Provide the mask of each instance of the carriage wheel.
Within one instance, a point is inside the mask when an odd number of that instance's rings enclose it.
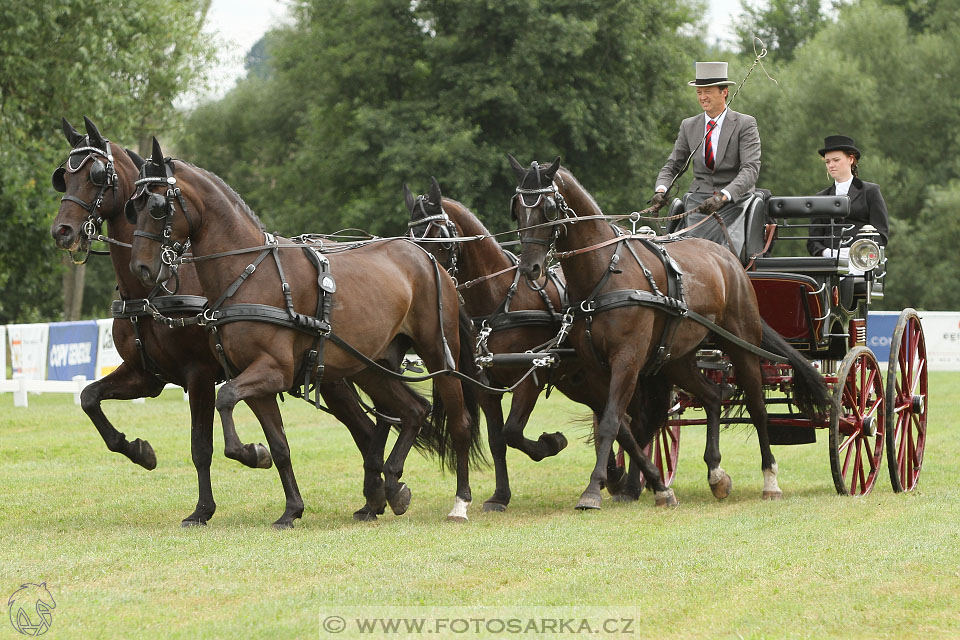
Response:
[[[909,491],[915,489],[920,472],[927,436],[927,361],[924,336],[919,317],[914,309],[905,309],[901,313],[892,339],[887,374],[886,440],[888,463],[892,487],[895,492]]]
[[[884,392],[882,376],[874,354],[867,347],[854,347],[840,363],[834,395],[836,405],[831,412],[829,447],[832,473],[837,492],[843,495],[865,495],[871,491],[875,483],[883,452],[886,415],[884,411]]]
[[[644,454],[653,460],[660,472],[660,476],[666,486],[671,486],[675,476],[679,454],[680,425],[668,423],[656,434],[652,442],[643,449]],[[641,478],[641,489],[647,484],[645,478]]]

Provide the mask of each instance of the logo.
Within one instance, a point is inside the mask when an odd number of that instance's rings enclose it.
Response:
[[[10,620],[12,625],[19,633],[29,636],[41,636],[49,630],[52,620],[51,610],[55,608],[56,604],[45,583],[38,584],[30,583],[24,584],[10,596],[8,603]]]

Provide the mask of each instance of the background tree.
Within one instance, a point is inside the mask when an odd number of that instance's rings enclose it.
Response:
[[[820,0],[771,0],[757,4],[748,0],[741,0],[742,13],[737,22],[735,28],[740,50],[744,54],[752,54],[754,47],[754,38],[759,37],[766,45],[773,58],[782,61],[792,60],[796,49],[801,45],[811,39],[827,21],[823,13]]]
[[[514,185],[503,153],[510,152],[525,162],[562,157],[609,211],[640,209],[676,134],[677,114],[697,107],[685,84],[702,44],[688,33],[693,15],[685,2],[607,0],[581,1],[485,0],[470,2],[387,0],[334,0],[297,3],[294,25],[270,31],[265,41],[270,75],[249,75],[225,100],[198,108],[180,145],[185,156],[223,176],[271,226],[287,233],[357,227],[392,235],[406,229],[400,187],[406,181],[414,191],[424,190],[433,174],[448,194],[465,202],[496,229],[507,228],[506,206]]]
[[[48,232],[60,198],[50,187],[50,174],[68,151],[60,129],[60,117],[82,124],[82,115],[89,115],[112,141],[136,148],[148,134],[174,129],[181,116],[173,102],[200,83],[213,51],[209,38],[200,32],[210,0],[128,0],[120,5],[109,0],[59,0],[55,3],[0,3],[0,322],[25,321],[58,318],[62,301],[61,276],[64,266]],[[115,283],[109,265],[96,265],[96,282],[89,287],[86,312],[103,317]]]

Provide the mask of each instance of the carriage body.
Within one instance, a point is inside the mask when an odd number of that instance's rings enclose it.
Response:
[[[816,429],[829,429],[831,468],[838,493],[860,495],[872,490],[880,470],[883,453],[887,451],[890,476],[894,491],[909,490],[916,486],[926,438],[926,355],[919,315],[912,309],[903,310],[892,340],[885,385],[876,355],[866,346],[868,313],[872,299],[882,297],[886,263],[881,250],[877,266],[862,273],[852,270],[846,257],[807,257],[804,244],[817,227],[828,226],[829,235],[841,236],[850,204],[845,196],[758,197],[746,203],[733,236],[743,238],[740,254],[754,288],[763,319],[816,367],[833,390],[836,406],[827,422],[816,422],[801,415],[792,402],[793,372],[789,365],[765,362],[763,368],[769,421],[768,426],[772,444],[802,444],[816,442]],[[733,369],[726,357],[707,343],[698,358],[703,373],[717,384],[736,385]],[[685,410],[699,407],[696,400],[679,390],[666,430],[677,440],[680,426],[706,424],[705,418],[687,415]],[[734,396],[724,407],[723,424],[750,424],[741,402]],[[763,255],[774,236],[785,257]],[[655,456],[661,464],[666,461],[663,452]],[[683,210],[678,200],[674,207]]]

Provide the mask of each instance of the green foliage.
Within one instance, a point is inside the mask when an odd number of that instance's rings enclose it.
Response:
[[[699,44],[680,32],[692,19],[686,3],[613,0],[540,2],[531,0],[465,2],[388,0],[342,0],[333,2],[301,2],[295,7],[296,24],[270,32],[266,41],[271,77],[248,77],[221,102],[200,107],[190,120],[190,134],[179,144],[184,156],[225,178],[269,224],[287,233],[361,227],[383,234],[400,233],[407,215],[401,201],[401,185],[407,181],[414,191],[424,191],[431,175],[436,176],[447,194],[468,204],[496,229],[507,227],[506,205],[514,185],[503,153],[511,152],[524,162],[561,156],[610,211],[639,209],[676,134],[676,113],[696,107],[684,84]]]
[[[199,32],[210,0],[128,0],[120,4],[106,0],[62,0],[36,3],[3,3],[0,7],[0,322],[57,318],[61,303],[59,256],[48,233],[60,198],[51,188],[49,176],[68,150],[60,129],[61,115],[82,126],[82,115],[89,115],[112,140],[134,147],[147,133],[173,129],[180,117],[172,102],[204,77],[201,72],[213,54],[212,44]],[[112,275],[107,282],[90,283],[95,292],[112,291]],[[100,308],[93,313],[103,315],[106,309]]]
[[[773,59],[784,61],[792,60],[796,49],[814,36],[819,29],[827,22],[821,8],[821,0],[771,0],[759,6],[755,6],[748,0],[741,0],[742,13],[736,26],[736,30],[740,51],[745,54],[751,54],[754,50],[754,38],[758,37],[767,47]]]

